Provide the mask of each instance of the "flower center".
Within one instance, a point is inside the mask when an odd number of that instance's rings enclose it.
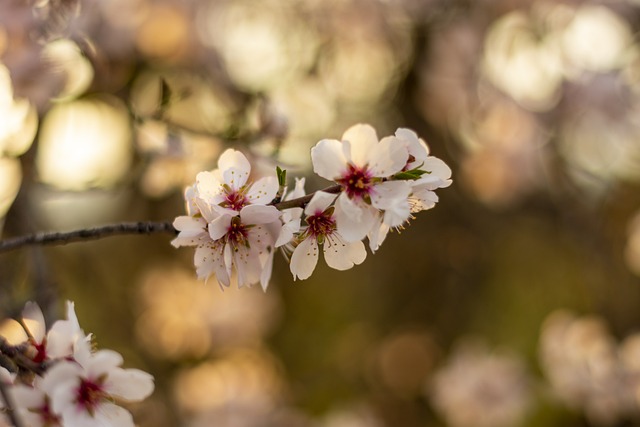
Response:
[[[101,384],[87,379],[82,379],[80,385],[76,391],[76,401],[78,405],[84,407],[92,416],[98,404],[108,396],[104,391]]]
[[[231,244],[236,251],[241,245],[248,246],[248,228],[246,225],[242,224],[240,218],[236,216],[232,220],[227,232],[226,237],[227,243]]]
[[[225,201],[222,202],[222,206],[236,211],[240,211],[244,206],[248,204],[248,201],[242,191],[235,191],[233,190],[229,192],[226,192],[225,197]]]
[[[322,237],[330,235],[336,230],[336,226],[335,222],[330,213],[325,212],[319,213],[315,215],[307,216],[306,221],[308,225],[308,233],[315,237]]]
[[[348,169],[346,174],[342,178],[337,181],[345,190],[350,198],[362,198],[369,194],[372,184],[371,174],[366,167],[360,168],[348,163]]]
[[[34,409],[30,409],[30,411],[38,414],[42,423],[43,427],[56,427],[61,426],[61,418],[52,411],[48,397],[46,397],[43,406]]]

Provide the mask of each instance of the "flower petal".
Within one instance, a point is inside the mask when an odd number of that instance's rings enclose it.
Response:
[[[346,170],[347,160],[343,152],[343,145],[340,141],[328,139],[325,139],[318,142],[311,150],[311,155],[314,172],[324,178],[330,180],[334,180],[340,178]]]
[[[304,211],[305,215],[309,216],[322,214],[331,204],[336,199],[336,195],[321,191],[316,191],[312,198],[309,202]]]
[[[228,233],[231,223],[233,216],[229,215],[221,215],[208,224],[208,229],[210,238],[215,241],[220,239]]]
[[[109,371],[108,376],[105,381],[105,390],[112,395],[130,401],[137,401],[142,400],[149,396],[154,391],[154,377],[143,371],[136,369],[128,369],[116,368]]]
[[[248,179],[251,169],[251,165],[243,153],[232,148],[225,150],[218,160],[218,167],[220,171],[222,171],[225,183],[234,189],[238,189],[244,185]]]
[[[222,182],[211,172],[205,171],[197,174],[195,186],[196,190],[195,194],[191,194],[191,198],[200,198],[210,204],[219,204],[224,200]]]
[[[260,179],[253,183],[247,193],[247,197],[250,203],[255,204],[266,204],[271,202],[275,197],[279,187],[279,185],[276,177],[272,176],[268,176]]]
[[[170,242],[174,247],[189,246],[194,246],[199,244],[206,240],[207,224],[203,218],[196,218],[188,216],[179,216],[174,220],[173,225],[176,230],[180,231],[179,235]]]
[[[34,302],[30,301],[26,303],[22,313],[23,322],[30,335],[34,338],[37,343],[40,344],[45,336],[46,328],[44,316],[38,304]]]
[[[370,163],[370,157],[374,148],[378,143],[378,138],[375,129],[371,126],[367,124],[356,124],[345,131],[342,137],[342,141],[348,141],[350,148],[350,157],[346,160],[350,160],[354,165],[362,167]]]
[[[448,182],[447,186],[451,184],[450,177],[451,179],[452,172],[449,166],[443,161],[436,157],[430,156],[424,161],[424,165],[420,168],[423,170],[429,171],[432,173],[429,175],[434,175]]]
[[[387,181],[375,186],[375,190],[371,195],[372,205],[379,209],[384,210],[384,223],[392,227],[398,226],[405,222],[410,216],[410,206],[408,198],[411,191],[411,185],[405,181]]]
[[[378,214],[377,209],[363,203],[357,203],[348,198],[347,193],[342,193],[338,198],[335,205],[335,214],[337,229],[340,234],[346,242],[352,242],[362,240],[367,234],[373,225]]]
[[[408,157],[406,146],[401,140],[395,137],[386,137],[373,147],[370,153],[370,163],[369,168],[373,176],[380,177],[388,177],[402,170],[407,163]]]
[[[310,237],[303,240],[295,249],[292,255],[290,265],[290,270],[295,280],[298,278],[302,280],[306,279],[311,276],[317,264],[318,258],[318,246],[315,238]]]
[[[280,217],[281,213],[278,209],[273,206],[261,205],[246,205],[240,212],[241,222],[248,225],[255,224],[262,224],[274,222]]]
[[[362,241],[358,241],[349,243],[342,242],[338,237],[333,239],[327,239],[324,244],[324,254],[325,260],[328,266],[334,269],[342,271],[350,269],[355,265],[361,264],[365,260],[367,253],[364,245]]]

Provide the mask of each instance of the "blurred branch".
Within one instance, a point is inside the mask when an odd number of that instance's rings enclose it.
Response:
[[[24,246],[30,245],[63,244],[73,242],[98,239],[104,237],[116,235],[139,234],[170,233],[177,234],[177,232],[170,222],[136,222],[134,223],[124,223],[108,225],[100,227],[63,232],[39,233],[31,235],[17,237],[0,241],[0,252],[9,251]]]

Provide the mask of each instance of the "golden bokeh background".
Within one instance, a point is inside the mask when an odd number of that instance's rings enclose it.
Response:
[[[149,400],[130,407],[139,426],[294,427],[497,427],[640,426],[640,43],[640,3],[636,0],[261,0],[3,0],[0,4],[0,229],[4,238],[44,231],[62,231],[123,221],[168,220],[183,213],[182,191],[199,171],[214,169],[219,153],[231,146],[250,156],[256,176],[283,166],[292,176],[306,176],[309,191],[328,185],[311,173],[309,150],[321,138],[338,138],[352,123],[372,123],[383,136],[405,126],[414,129],[453,170],[454,186],[439,191],[440,204],[419,216],[401,233],[393,233],[377,253],[349,272],[337,272],[320,265],[310,280],[294,283],[284,260],[277,258],[270,289],[226,289],[196,281],[190,249],[172,249],[167,235],[115,237],[57,247],[28,247],[0,255],[0,306],[4,318],[16,317],[27,300],[37,300],[50,320],[61,316],[64,299],[74,300],[82,327],[96,336],[98,345],[122,352],[128,366],[145,369],[156,377],[156,391]],[[8,320],[0,326],[4,334],[16,334]]]

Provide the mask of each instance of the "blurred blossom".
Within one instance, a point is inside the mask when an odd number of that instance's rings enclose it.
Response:
[[[144,72],[133,82],[131,101],[135,114],[143,121],[158,118],[161,106],[161,79],[165,81],[171,93],[167,104],[162,112],[162,117],[175,126],[198,133],[218,133],[227,129],[231,124],[231,120],[235,110],[233,101],[223,88],[216,85],[211,81],[192,73],[174,71],[160,74],[155,72]]]
[[[189,18],[183,9],[179,8],[177,3],[175,4],[151,4],[144,19],[137,28],[136,45],[144,55],[152,58],[173,59],[178,58],[186,54],[189,40],[188,40],[190,28]]]
[[[285,3],[276,1],[253,2],[249,1],[209,2],[198,15],[197,30],[202,42],[217,49],[223,60],[230,78],[239,87],[254,91],[266,90],[287,84],[312,66],[318,44],[318,40],[312,26],[304,23],[294,9]]]
[[[628,232],[627,240],[624,254],[627,265],[632,272],[640,277],[640,212],[630,221]]]
[[[428,392],[434,407],[451,427],[512,427],[521,423],[531,403],[531,386],[528,374],[522,361],[509,353],[492,352],[479,342],[465,341],[457,346],[446,365],[436,372],[428,387]]]
[[[382,40],[374,38],[363,40],[358,39],[352,40],[337,38],[330,47],[329,51],[321,57],[320,68],[321,75],[327,87],[338,99],[348,102],[367,104],[377,102],[389,89],[396,75],[398,63],[391,46]]]
[[[383,421],[374,411],[370,406],[364,403],[361,403],[333,410],[326,414],[320,425],[322,427],[384,427],[385,423]]]
[[[186,368],[177,375],[174,385],[174,396],[181,411],[188,416],[204,413],[208,414],[209,418],[221,423],[215,425],[235,425],[223,421],[239,417],[246,412],[256,412],[264,414],[278,406],[283,396],[284,385],[278,364],[270,354],[263,350],[238,349],[223,354],[218,358],[203,363],[192,368]]]
[[[520,10],[516,10],[507,14],[493,23],[485,39],[483,70],[489,80],[497,87],[501,89],[528,108],[536,110],[547,110],[554,106],[559,98],[563,74],[559,45],[552,34],[540,34],[535,31],[538,24],[533,17]]]
[[[474,94],[469,88],[475,84],[475,75],[482,37],[481,31],[472,19],[466,21],[459,21],[428,36],[431,40],[429,48],[424,54],[425,59],[416,66],[419,76],[419,89],[414,100],[425,117],[430,122],[447,130],[451,127],[454,131],[458,130],[458,122],[467,116]]]
[[[211,169],[216,162],[222,147],[221,142],[214,138],[203,135],[194,134],[187,131],[171,130],[167,124],[160,121],[148,120],[135,127],[137,151],[146,159],[146,166],[143,171],[139,184],[142,191],[148,196],[157,198],[164,197],[177,190],[181,191],[187,186],[191,184],[198,172]]]
[[[571,67],[594,72],[607,72],[622,66],[632,44],[632,32],[627,22],[609,8],[601,5],[585,4],[578,8],[573,17],[563,32],[561,41],[564,53]]]
[[[512,102],[494,94],[485,97],[485,101],[461,128],[462,139],[469,151],[462,163],[464,181],[478,199],[489,205],[502,206],[508,205],[520,199],[542,184],[541,179],[545,164],[542,147],[547,138],[543,129],[535,116]]]
[[[216,349],[238,346],[249,346],[258,345],[274,327],[280,313],[280,302],[274,292],[264,293],[259,288],[227,289],[222,294],[216,286],[206,286],[198,282],[192,272],[177,268],[165,267],[149,271],[143,279],[140,290],[140,296],[144,309],[136,325],[136,333],[149,353],[158,358],[177,359],[184,357],[201,357]]]
[[[7,343],[11,345],[16,345],[25,342],[28,338],[24,328],[17,320],[11,319],[5,319],[0,322],[0,336],[6,339]]]
[[[618,179],[640,181],[640,122],[633,121],[624,116],[610,117],[597,110],[586,112],[572,119],[567,120],[560,129],[559,151],[569,166],[569,173],[579,182],[583,173],[605,181],[614,181]],[[634,110],[631,114],[638,114]]]
[[[14,99],[12,84],[8,69],[0,63],[0,155],[19,156],[28,150],[32,143],[36,133],[38,122],[37,112],[27,99]]]
[[[53,70],[65,76],[65,84],[61,91],[56,97],[59,101],[73,98],[81,94],[90,86],[94,75],[92,66],[90,62],[83,54],[78,47],[73,41],[65,39],[58,39],[47,44],[43,50],[43,54]]]
[[[36,160],[36,165],[41,182],[63,189],[78,191],[93,187],[109,188],[121,180],[130,169],[132,152],[129,117],[124,106],[116,99],[104,97],[74,101],[57,105],[50,110],[43,121]]]
[[[390,336],[381,343],[376,355],[376,370],[381,382],[395,394],[404,397],[414,397],[420,395],[425,379],[432,371],[438,351],[436,344],[430,334],[422,331],[407,331]]]
[[[22,178],[22,173],[20,161],[12,158],[0,157],[0,219],[7,213],[19,191]]]
[[[589,419],[594,423],[611,425],[631,415],[638,415],[638,404],[636,391],[639,383],[637,364],[628,358],[638,349],[634,341],[627,341],[620,352],[614,339],[609,333],[603,320],[597,317],[577,317],[565,311],[557,311],[548,316],[542,327],[539,352],[542,366],[545,373],[559,399],[571,407],[584,411]]]

